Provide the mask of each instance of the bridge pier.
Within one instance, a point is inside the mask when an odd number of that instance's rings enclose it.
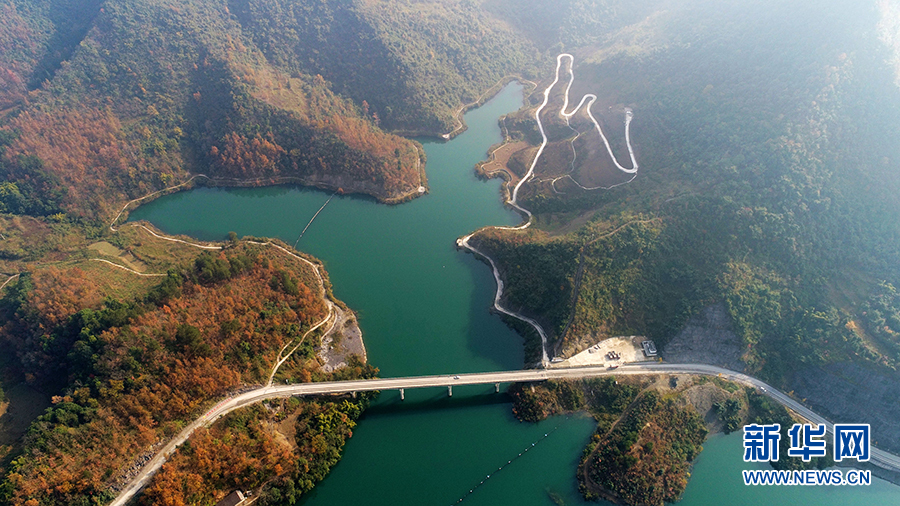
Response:
[[[495,393],[499,393],[500,391],[500,383],[495,383]]]
[[[449,385],[448,388],[448,396],[451,397],[452,397],[452,385]]]
[[[352,397],[355,399],[356,399],[357,395],[357,393],[358,392],[355,391],[351,392]]]
[[[405,392],[403,388],[399,389],[399,390],[401,401],[405,400]]]

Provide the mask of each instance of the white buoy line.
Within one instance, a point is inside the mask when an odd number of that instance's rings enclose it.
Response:
[[[518,455],[511,458],[506,464],[502,464],[498,469],[490,474],[487,474],[485,478],[471,488],[468,492],[463,494],[454,504],[458,504],[462,502],[474,493],[492,477],[517,460],[525,456],[529,450],[535,447],[546,439],[560,428],[561,424],[555,427],[547,433],[530,444],[530,446],[526,446]],[[566,422],[570,419],[566,416]]]
[[[300,346],[308,335],[324,325],[329,321],[333,320],[331,325],[322,336],[323,338],[333,332],[336,322],[334,304],[330,299],[325,286],[324,276],[319,265],[281,246],[270,241],[264,242],[252,240],[243,240],[249,244],[276,248],[291,257],[304,263],[311,268],[316,277],[319,290],[319,295],[327,309],[327,315],[320,321],[311,327],[301,338],[299,342],[286,354],[284,353],[294,341],[290,341],[280,350],[275,363],[270,373],[267,385],[271,387],[275,375],[281,366]],[[199,177],[213,179],[203,174],[197,174],[180,184],[160,190],[130,201],[126,204],[109,225],[110,231],[119,232],[115,225],[130,205],[156,195],[183,187]],[[151,229],[139,223],[135,223],[131,225],[140,228],[157,238],[168,241],[180,243],[193,247],[206,250],[225,250],[225,244],[200,244],[183,240],[163,234],[158,234]],[[141,273],[128,268],[103,259],[92,258],[91,260],[103,262],[141,276],[166,276],[166,274],[157,274]],[[337,192],[334,192],[315,214],[301,233],[301,237]],[[12,278],[11,276],[0,288],[1,290]]]
[[[591,107],[598,98],[593,94],[586,94],[572,111],[566,112],[569,102],[569,95],[574,79],[574,57],[567,53],[558,54],[554,80],[543,92],[543,99],[534,116],[542,137],[542,141],[528,171],[515,186],[506,203],[528,217],[523,224],[513,227],[494,226],[481,229],[489,228],[499,230],[523,230],[529,227],[533,220],[533,213],[518,204],[518,193],[522,186],[533,177],[536,166],[548,142],[547,136],[541,120],[541,114],[548,104],[551,90],[558,84],[560,70],[564,57],[569,60],[568,74],[569,80],[564,94],[563,105],[559,112],[569,128],[577,132],[568,122],[585,105],[585,111],[605,144],[608,153],[619,170],[632,176],[628,181],[609,187],[586,188],[572,178],[568,174],[559,178],[568,177],[577,185],[585,190],[600,189],[607,189],[631,182],[637,174],[638,166],[630,139],[630,124],[633,118],[633,111],[629,108],[625,108],[625,136],[632,167],[628,169],[619,163],[612,151],[610,144],[599,123],[591,112]],[[491,266],[497,285],[493,306],[495,310],[523,321],[533,326],[541,338],[542,348],[542,365],[546,366],[550,360],[548,352],[548,337],[541,325],[533,319],[507,309],[500,304],[504,286],[496,263],[486,254],[470,244],[470,240],[477,231],[456,240],[457,245],[485,258]],[[574,139],[571,145],[574,152]],[[555,184],[556,179],[551,183]]]

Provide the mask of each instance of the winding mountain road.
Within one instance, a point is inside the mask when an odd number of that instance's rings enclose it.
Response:
[[[123,506],[144,487],[172,453],[198,428],[212,424],[218,418],[235,410],[269,399],[316,395],[339,394],[368,391],[461,386],[470,385],[544,381],[551,379],[573,379],[606,376],[634,376],[660,374],[695,374],[721,377],[728,380],[756,388],[808,421],[818,424],[826,424],[828,431],[832,431],[832,423],[775,388],[756,378],[720,367],[702,364],[674,364],[653,362],[626,364],[612,370],[604,366],[539,369],[447,375],[307,383],[288,385],[271,385],[262,387],[227,398],[219,403],[186,427],[163,447],[145,466],[110,505]],[[872,447],[870,463],[889,471],[900,472],[900,456]]]
[[[481,229],[514,230],[523,230],[531,225],[533,216],[531,212],[518,204],[517,197],[522,186],[533,177],[535,168],[548,142],[548,138],[541,120],[541,114],[549,102],[550,91],[558,84],[563,59],[569,59],[568,73],[569,79],[564,95],[564,102],[558,114],[565,119],[567,126],[570,119],[587,103],[585,110],[606,146],[609,155],[618,169],[634,176],[639,169],[630,140],[630,125],[633,115],[632,109],[625,108],[625,130],[626,142],[633,168],[623,167],[617,160],[605,135],[590,110],[592,105],[597,99],[596,95],[586,94],[572,111],[567,112],[570,91],[574,80],[574,57],[566,52],[557,56],[557,63],[554,80],[543,92],[543,101],[535,112],[535,119],[542,137],[542,141],[528,171],[515,186],[507,203],[527,217],[526,221],[520,225],[513,227],[492,226]],[[478,231],[457,239],[457,245],[485,258],[490,263],[497,285],[493,307],[498,311],[530,324],[540,336],[542,344],[542,363],[545,367],[550,361],[548,350],[548,335],[537,321],[524,315],[503,307],[501,303],[504,286],[497,265],[490,256],[470,244],[470,240]],[[573,179],[578,186],[582,185]]]
[[[597,95],[589,94],[584,95],[578,105],[570,112],[565,112],[568,107],[570,90],[574,80],[574,59],[572,55],[564,53],[558,56],[557,75],[563,59],[566,56],[569,60],[569,81],[564,96],[564,102],[559,114],[566,120],[568,126],[569,119],[573,116],[587,103],[585,111],[605,144],[608,154],[617,168],[621,171],[626,173],[633,174],[637,172],[638,166],[630,140],[630,124],[633,118],[633,111],[629,108],[625,108],[625,131],[626,143],[630,156],[632,167],[630,168],[623,167],[618,161],[612,150],[607,138],[598,122],[591,113],[592,106],[597,99]]]
[[[298,396],[341,394],[366,391],[448,387],[470,385],[544,381],[552,379],[570,379],[609,376],[633,376],[663,374],[692,374],[716,376],[755,388],[812,423],[825,424],[830,433],[833,427],[829,421],[782,392],[756,378],[720,367],[702,364],[639,363],[623,365],[613,370],[603,366],[572,368],[551,368],[452,375],[448,374],[427,376],[278,385],[271,383],[279,367],[290,353],[280,359],[271,372],[268,385],[225,398],[184,428],[163,447],[120,492],[110,504],[114,506],[124,506],[145,486],[165,462],[167,458],[199,428],[210,425],[219,418],[233,411],[265,400]],[[517,194],[522,185],[533,177],[536,164],[548,141],[539,116],[549,101],[550,90],[559,82],[559,72],[563,58],[574,59],[569,53],[557,56],[557,70],[555,79],[544,91],[544,99],[534,114],[542,136],[542,143],[528,171],[515,187],[507,203],[527,216],[527,221],[516,227],[489,227],[498,229],[521,230],[532,224],[532,213],[517,204]],[[587,102],[586,112],[599,132],[617,168],[632,175],[639,169],[630,143],[629,126],[633,115],[630,109],[626,109],[626,140],[633,168],[622,167],[612,154],[610,146],[598,123],[589,110],[596,99],[595,95],[585,95],[573,111],[566,113],[569,92],[574,78],[570,65],[569,72],[570,77],[560,115],[567,120]],[[546,334],[535,320],[503,308],[499,303],[503,293],[503,284],[496,265],[492,259],[469,243],[472,233],[457,240],[458,245],[486,258],[491,265],[498,286],[493,305],[500,312],[527,322],[537,330],[542,340],[542,360],[545,365],[549,363]],[[900,472],[900,456],[872,447],[870,463],[889,471]],[[255,243],[276,247],[312,266],[322,284],[322,278],[315,264],[275,244]],[[329,310],[328,316],[312,328],[310,332],[323,325],[332,317],[332,303],[325,297]],[[203,248],[210,248],[204,245],[194,245]]]
[[[468,242],[477,231],[457,239],[457,245],[485,258],[490,263],[497,286],[493,307],[498,311],[528,323],[537,331],[541,339],[542,347],[542,363],[545,367],[550,361],[548,350],[548,337],[541,325],[533,319],[505,308],[500,303],[503,293],[503,283],[496,264],[492,258],[472,245]],[[540,119],[540,114],[548,103],[550,91],[559,80],[559,68],[562,55],[557,58],[557,69],[555,79],[543,92],[543,101],[534,114],[542,137],[542,142],[528,171],[516,185],[513,190],[510,199],[505,202],[527,216],[527,220],[521,225],[514,227],[502,227],[498,226],[486,227],[501,230],[522,230],[529,227],[532,222],[532,213],[517,204],[517,196],[521,186],[533,176],[534,169],[548,141],[547,137]]]

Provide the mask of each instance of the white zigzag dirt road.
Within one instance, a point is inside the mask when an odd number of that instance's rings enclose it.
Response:
[[[237,409],[268,399],[307,395],[318,395],[405,388],[448,387],[463,385],[536,381],[551,379],[592,377],[608,375],[640,375],[673,373],[715,375],[757,388],[809,421],[831,427],[827,421],[798,402],[759,380],[733,371],[702,364],[635,364],[625,365],[613,371],[603,367],[509,371],[501,372],[385,379],[311,383],[295,385],[273,385],[272,380],[279,367],[292,353],[282,356],[290,343],[281,350],[266,386],[224,399],[181,431],[160,450],[110,504],[114,506],[123,506],[144,487],[172,453],[198,428],[209,425],[220,417]],[[516,186],[508,203],[528,217],[526,222],[516,227],[491,227],[508,230],[522,230],[531,225],[532,213],[517,204],[518,191],[524,183],[533,177],[534,168],[548,141],[539,117],[549,100],[549,92],[559,81],[559,70],[564,56],[572,59],[572,55],[562,54],[557,57],[557,77],[544,92],[544,101],[534,114],[544,140],[528,172]],[[573,111],[566,113],[569,92],[574,76],[570,67],[569,72],[570,78],[563,107],[559,114],[567,120],[589,100],[586,111],[603,139],[609,153],[618,168],[626,173],[635,174],[638,168],[630,142],[629,129],[632,113],[626,109],[626,140],[632,163],[632,169],[623,168],[617,161],[599,125],[590,112],[590,107],[597,97],[587,94]],[[547,336],[536,321],[503,308],[499,303],[503,293],[503,283],[493,260],[468,243],[473,233],[456,241],[459,245],[487,259],[491,264],[498,286],[493,305],[498,311],[522,320],[533,326],[542,337],[543,363],[547,362]],[[324,281],[316,264],[276,244],[267,242],[247,241],[253,244],[271,246],[310,265],[317,275],[321,293],[329,308],[328,315],[305,333],[301,341],[310,333],[325,324],[334,316],[333,303],[326,297]],[[900,471],[900,457],[874,448],[871,463],[892,471]],[[156,237],[181,242],[200,248],[209,249],[213,247],[161,236],[146,228]]]
[[[490,263],[497,286],[493,307],[497,311],[530,324],[540,336],[542,347],[541,363],[546,366],[550,360],[548,349],[548,338],[546,332],[538,322],[531,318],[503,307],[501,303],[504,285],[496,264],[492,258],[471,244],[470,239],[481,230],[489,229],[504,230],[524,230],[531,225],[533,217],[531,212],[518,204],[518,194],[521,187],[534,176],[534,170],[548,142],[548,139],[541,120],[541,114],[548,104],[551,91],[558,83],[560,70],[564,57],[569,60],[568,72],[569,78],[564,95],[564,101],[559,113],[569,126],[569,119],[573,116],[587,103],[585,110],[602,139],[609,155],[618,169],[633,176],[628,182],[634,179],[639,169],[630,140],[630,125],[634,112],[626,108],[625,130],[626,142],[633,168],[623,167],[616,158],[600,125],[591,113],[591,107],[597,98],[595,94],[584,95],[578,105],[572,111],[567,112],[571,87],[574,81],[574,58],[571,54],[563,53],[557,56],[557,63],[554,80],[543,92],[543,101],[535,112],[535,119],[542,137],[542,141],[528,171],[515,186],[507,203],[528,218],[524,223],[515,227],[490,226],[457,239],[457,245],[485,258]],[[571,180],[584,189],[600,189],[598,188],[585,188],[573,179]],[[567,175],[562,177],[572,177]]]
[[[626,364],[615,370],[602,367],[563,368],[417,377],[310,383],[291,385],[273,385],[272,379],[280,366],[290,355],[281,356],[287,348],[287,344],[281,351],[266,386],[225,398],[186,427],[163,447],[126,486],[110,504],[114,506],[124,506],[144,487],[172,453],[198,428],[212,424],[218,418],[237,409],[268,399],[308,395],[321,395],[404,388],[449,387],[463,385],[540,381],[556,379],[594,377],[608,375],[697,374],[717,376],[756,388],[809,421],[832,428],[828,421],[785,394],[757,379],[734,371],[703,364],[682,364],[648,363]],[[562,59],[572,55],[562,54],[557,57],[557,77],[544,92],[544,100],[535,115],[543,140],[529,171],[516,186],[508,203],[528,217],[527,221],[516,227],[489,227],[508,230],[522,230],[530,226],[533,214],[517,204],[518,191],[524,183],[533,177],[534,167],[548,141],[539,116],[548,103],[550,90],[557,84]],[[494,261],[469,243],[473,233],[457,240],[458,245],[486,258],[491,264],[498,287],[493,305],[498,311],[522,320],[533,326],[542,337],[542,362],[547,364],[547,337],[540,325],[532,319],[505,309],[499,304],[503,291],[503,284]],[[609,153],[619,169],[626,173],[635,174],[638,168],[630,142],[629,129],[632,113],[626,109],[626,139],[632,162],[632,169],[623,168],[615,159],[600,126],[590,113],[590,107],[597,97],[587,94],[573,111],[565,113],[573,75],[570,67],[570,79],[561,116],[568,120],[588,100],[587,113],[602,137]],[[254,244],[272,246],[312,266],[318,277],[323,298],[329,306],[329,315],[309,330],[307,334],[327,323],[334,311],[332,302],[326,298],[323,279],[317,265],[276,244],[248,241]],[[871,463],[887,470],[900,472],[900,457],[873,447]],[[207,246],[180,241],[203,249]]]

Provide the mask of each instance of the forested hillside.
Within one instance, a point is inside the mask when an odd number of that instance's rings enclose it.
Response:
[[[424,153],[418,143],[389,133],[398,129],[434,135],[463,130],[456,121],[462,105],[487,96],[506,77],[532,74],[540,51],[522,34],[473,2],[229,2],[225,0],[0,0],[0,272],[5,273],[0,335],[0,404],[8,387],[39,389],[35,409],[48,408],[30,427],[5,428],[0,449],[0,504],[92,504],[107,501],[160,445],[217,399],[243,386],[265,383],[285,345],[296,342],[297,351],[279,370],[277,380],[308,381],[327,378],[314,358],[319,336],[303,337],[313,323],[331,315],[310,269],[270,248],[232,241],[223,253],[204,253],[131,226],[117,231],[108,225],[127,202],[182,183],[228,185],[299,183],[347,193],[364,193],[391,204],[421,195],[427,188]],[[275,504],[310,490],[339,459],[341,449],[366,401],[306,402],[235,414],[207,433],[197,434],[147,490],[147,503],[215,502],[234,488],[265,487],[263,502]],[[375,369],[346,355],[349,365],[331,373],[343,378],[371,376]],[[241,452],[244,458],[225,462],[209,456]],[[356,329],[349,311],[342,312],[341,328]]]
[[[299,2],[279,0],[230,1],[231,10],[269,60],[291,72],[318,74],[335,83],[335,90],[366,105],[366,111],[387,128],[435,134],[448,132],[456,128],[455,115],[460,105],[474,101],[503,77],[511,75],[530,76],[540,62],[538,49],[502,17],[524,7],[510,4],[492,15],[476,2],[460,1],[385,2],[318,0]]]
[[[607,335],[644,334],[664,344],[701,308],[724,301],[740,339],[747,370],[788,387],[796,371],[850,360],[890,375],[900,363],[893,328],[900,252],[898,185],[900,89],[894,84],[893,55],[875,29],[883,21],[875,3],[864,8],[836,2],[827,7],[759,1],[713,8],[709,2],[675,2],[666,13],[648,10],[638,22],[610,32],[591,48],[577,50],[570,108],[587,92],[600,97],[593,108],[620,161],[627,160],[621,120],[624,106],[634,110],[631,134],[641,168],[632,182],[606,190],[584,190],[588,170],[610,171],[605,150],[595,151],[595,168],[570,164],[592,154],[582,139],[569,146],[575,134],[548,115],[550,140],[534,179],[521,190],[522,206],[536,212],[537,230],[525,233],[489,230],[473,238],[498,258],[508,283],[508,306],[539,318],[555,340],[555,352],[569,354]],[[531,109],[506,118],[513,137],[538,142]],[[577,128],[584,123],[576,116],[571,124]],[[553,75],[537,87],[540,94]]]
[[[413,142],[385,133],[391,131],[436,135],[461,132],[460,107],[484,99],[506,78],[534,79],[550,67],[546,57],[565,45],[596,44],[611,32],[638,20],[655,2],[647,0],[639,8],[572,0],[553,8],[502,1],[341,2],[324,0],[282,1],[191,0],[186,2],[115,0],[66,0],[62,2],[5,0],[0,5],[0,131],[7,147],[0,160],[2,172],[28,198],[43,203],[31,213],[64,211],[82,218],[110,214],[114,204],[186,179],[189,174],[203,173],[223,184],[294,182],[368,194],[393,203],[417,196],[425,182],[422,153]]]
[[[0,504],[90,504],[109,499],[138,460],[220,397],[242,385],[264,383],[281,349],[329,312],[308,265],[234,238],[222,252],[204,253],[129,228],[116,232],[107,225],[127,201],[182,183],[229,185],[300,183],[397,202],[418,196],[428,187],[421,145],[394,134],[458,134],[460,107],[485,98],[504,78],[537,81],[524,109],[501,120],[516,149],[496,171],[515,183],[525,175],[542,140],[534,118],[560,52],[574,57],[570,109],[587,93],[597,94],[590,114],[558,115],[566,88],[554,89],[541,116],[549,141],[517,203],[535,213],[528,230],[485,229],[471,240],[496,260],[506,285],[505,306],[539,320],[552,339],[551,355],[570,355],[607,336],[647,335],[664,347],[704,307],[724,307],[748,372],[792,391],[831,418],[871,422],[889,450],[900,438],[890,436],[888,404],[801,390],[800,375],[873,385],[896,384],[900,362],[900,122],[900,13],[888,2],[721,0],[396,0],[0,0],[0,272],[6,274],[0,307],[0,388],[11,378],[42,388],[53,402],[16,444],[0,445]],[[196,434],[147,489],[146,504],[212,504],[234,487],[265,487],[267,505],[305,493],[334,465],[366,400],[275,403],[234,413],[219,424]],[[631,445],[641,423],[682,416],[671,405],[655,399],[614,437]],[[280,376],[302,382],[325,378],[314,359],[315,334]],[[617,159],[631,168],[623,126],[626,117],[639,168],[635,174],[617,169],[593,128],[592,116],[602,128]],[[372,376],[374,368],[354,361],[340,377]]]
[[[0,100],[5,110],[0,120],[5,147],[1,172],[23,192],[54,208],[85,218],[107,217],[119,203],[185,179],[188,173],[203,173],[231,184],[252,180],[263,182],[290,180],[372,195],[387,202],[415,196],[425,180],[420,171],[421,154],[414,143],[383,132],[362,104],[334,94],[331,84],[313,73],[292,72],[270,63],[233,16],[224,1],[152,2],[72,0],[61,10],[49,2],[4,2],[0,30],[0,73],[4,84]]]
[[[115,267],[81,260],[22,274],[0,302],[5,323],[0,332],[2,350],[16,358],[9,366],[24,375],[30,383],[54,394],[51,407],[31,425],[17,453],[2,456],[0,463],[6,472],[0,488],[0,501],[11,504],[89,504],[110,499],[140,456],[157,447],[219,399],[245,385],[265,383],[277,360],[289,343],[297,349],[278,375],[298,382],[326,378],[315,358],[321,335],[306,331],[328,315],[314,268],[273,248],[234,241],[231,247],[221,252],[192,253],[192,247],[175,248],[178,255],[191,260],[154,279],[149,291],[136,274],[124,273],[124,279],[106,286],[94,284],[83,271],[97,265],[99,276]],[[225,495],[235,485],[256,487],[292,468],[300,491],[308,490],[336,461],[352,423],[292,429],[300,443],[326,438],[329,450],[314,473],[297,469],[299,459],[315,460],[292,444],[282,448],[261,432],[226,444],[247,452],[263,451],[263,455],[228,464],[240,468],[237,475],[226,473],[227,481],[208,478],[202,493]],[[133,231],[121,239],[137,254],[152,262],[155,257],[172,255]],[[356,360],[336,373],[345,378],[372,375],[375,369]],[[166,497],[183,492],[171,488],[171,471],[164,474],[150,497]],[[292,409],[312,413],[327,410],[348,411],[343,405],[292,403]],[[262,464],[276,448],[286,460],[271,469]],[[121,289],[130,287],[137,295],[124,295]],[[355,418],[363,407],[361,403],[350,416]]]

